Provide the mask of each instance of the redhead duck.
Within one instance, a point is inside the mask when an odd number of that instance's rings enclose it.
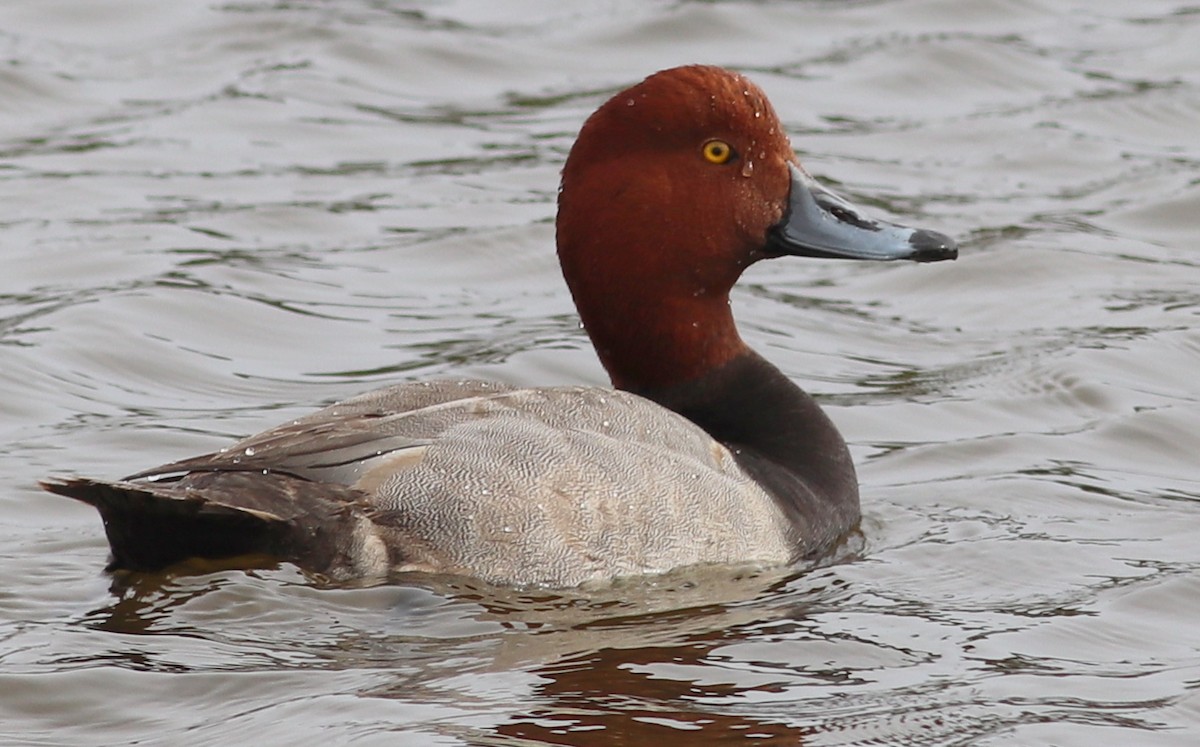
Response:
[[[556,238],[561,266],[584,326],[616,389],[592,387],[519,388],[480,381],[406,383],[356,396],[213,453],[149,469],[118,481],[58,477],[41,483],[45,489],[89,503],[100,511],[112,552],[111,568],[155,570],[189,557],[271,556],[334,579],[379,579],[408,570],[463,575],[499,584],[563,587],[697,564],[738,563],[782,564],[820,556],[856,527],[860,514],[856,472],[842,437],[813,399],[741,340],[731,314],[729,292],[745,268],[759,260],[787,255],[850,259],[935,261],[956,258],[957,244],[945,235],[875,220],[815,182],[802,168],[772,107],[759,87],[737,73],[714,67],[690,66],[661,71],[608,100],[585,122],[562,170]]]

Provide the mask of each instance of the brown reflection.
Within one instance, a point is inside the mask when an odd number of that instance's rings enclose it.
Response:
[[[738,682],[739,672],[716,667],[714,652],[749,635],[774,619],[803,617],[804,611],[763,601],[794,597],[779,592],[796,574],[763,570],[740,572],[714,569],[619,587],[609,594],[522,596],[495,590],[454,589],[455,597],[470,597],[486,610],[483,616],[502,622],[509,628],[491,665],[494,671],[522,670],[537,677],[525,705],[517,704],[508,720],[474,739],[473,744],[590,746],[633,745],[716,745],[735,741],[766,745],[801,745],[803,730],[770,717],[735,712],[754,701],[747,693],[776,691],[770,684]]]
[[[702,660],[721,641],[702,641],[679,646],[632,649],[606,649],[582,658],[535,671],[548,681],[538,689],[540,705],[496,728],[497,735],[540,743],[581,747],[610,747],[614,745],[716,745],[736,740],[761,745],[801,745],[803,732],[797,727],[706,709],[698,699],[733,698],[748,690],[729,684],[700,684],[682,679],[671,679],[650,675],[637,665],[664,663],[708,667]]]
[[[408,673],[382,688],[363,691],[361,695],[438,702],[461,707],[464,702],[505,713],[500,723],[485,727],[445,724],[444,731],[475,745],[494,747],[650,745],[700,747],[729,744],[800,745],[814,727],[790,724],[756,694],[781,693],[779,682],[765,675],[721,666],[725,647],[747,640],[762,640],[764,627],[795,626],[813,609],[823,608],[845,594],[837,578],[827,581],[811,569],[711,568],[686,569],[662,576],[616,582],[601,589],[538,591],[498,588],[466,579],[408,576],[405,583],[426,587],[445,597],[478,606],[473,619],[499,624],[505,632],[486,636],[494,645],[477,672],[520,673],[513,691],[503,686],[487,695],[445,684],[443,672],[427,678]],[[838,558],[853,558],[862,545],[855,538]],[[799,595],[790,587],[803,577],[804,593]],[[520,692],[520,702],[505,702]]]

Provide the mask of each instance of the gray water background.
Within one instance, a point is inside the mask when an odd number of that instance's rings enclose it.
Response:
[[[0,743],[13,744],[794,745],[1192,745],[1200,743],[1200,168],[1200,5],[1184,2],[981,0],[822,2],[508,2],[11,0],[0,5]],[[609,94],[660,68],[688,62],[723,64],[749,73],[770,95],[810,171],[883,215],[948,232],[964,242],[959,262],[924,266],[781,260],[751,269],[733,297],[743,336],[825,404],[852,446],[863,485],[865,547],[859,556],[808,573],[712,574],[626,584],[607,596],[507,592],[458,584],[325,587],[288,566],[250,571],[216,568],[117,579],[102,571],[108,549],[94,510],[38,491],[37,478],[66,472],[111,477],[208,449],[364,389],[401,380],[464,375],[527,384],[604,383],[554,263],[552,226],[558,169],[583,118]]]

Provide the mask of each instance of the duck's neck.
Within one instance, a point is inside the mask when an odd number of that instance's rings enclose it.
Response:
[[[615,387],[649,398],[691,420],[729,448],[744,471],[772,495],[795,529],[799,556],[821,553],[852,529],[859,521],[859,497],[855,472],[846,444],[830,420],[811,397],[740,340],[733,318],[727,290],[738,275],[731,271],[723,281],[688,284],[690,278],[676,274],[655,285],[604,275],[607,265],[593,266],[585,273],[571,261],[563,264],[585,327]],[[604,298],[604,305],[587,303],[594,298]],[[620,288],[621,293],[594,290]]]
[[[580,314],[598,355],[615,387],[631,391],[663,388],[674,382],[694,380],[750,351],[737,332],[727,294],[693,294],[689,292],[664,293],[660,296],[635,293],[636,288],[625,287],[621,294],[610,296],[605,308],[596,311],[589,305],[580,305]]]
[[[781,371],[745,346],[740,355],[692,380],[661,387],[637,387],[629,389],[683,415],[730,448],[740,466],[772,495],[792,522],[801,545],[798,555],[811,555],[827,549],[855,526],[859,519],[859,499],[856,474],[846,445],[831,421],[809,395],[789,380]]]

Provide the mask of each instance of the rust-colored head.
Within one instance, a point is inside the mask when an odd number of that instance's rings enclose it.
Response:
[[[740,75],[715,67],[695,66],[662,71],[612,98],[586,121],[564,167],[559,203],[558,248],[563,271],[587,330],[616,386],[635,389],[689,379],[744,350],[729,313],[728,292],[743,270],[762,255],[769,229],[781,220],[787,207],[791,147],[772,107],[758,87]]]
[[[586,121],[563,169],[556,237],[560,262],[585,326],[615,386],[640,392],[692,380],[746,352],[730,313],[728,293],[744,269],[758,259],[785,254],[931,259],[946,256],[914,256],[932,236],[943,255],[953,243],[941,236],[869,221],[848,204],[817,186],[799,166],[784,130],[762,90],[739,74],[711,66],[690,66],[661,71],[608,100]],[[856,235],[873,232],[863,253]],[[905,244],[903,254],[892,245]]]

